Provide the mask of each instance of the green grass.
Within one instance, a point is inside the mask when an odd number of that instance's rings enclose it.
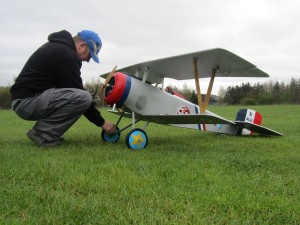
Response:
[[[146,129],[149,140],[148,147],[141,151],[133,151],[126,148],[125,139],[128,129],[122,134],[118,143],[112,144],[102,142],[100,129],[91,124],[83,117],[65,134],[66,141],[60,148],[45,150],[36,147],[26,136],[26,132],[33,126],[34,122],[25,121],[17,117],[12,111],[4,110],[0,111],[1,126],[0,131],[0,224],[300,224],[300,175],[300,106],[288,106],[250,106],[263,114],[263,125],[282,133],[284,137],[263,137],[259,136],[243,137],[229,136],[153,124]],[[212,107],[208,109],[228,119],[234,119],[239,107],[231,106],[229,107]],[[117,117],[108,113],[102,108],[102,115],[112,121],[117,121]],[[122,121],[121,128],[128,123],[127,119]]]

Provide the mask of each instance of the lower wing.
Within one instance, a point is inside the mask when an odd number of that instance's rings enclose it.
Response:
[[[179,114],[173,115],[144,115],[136,114],[136,118],[138,119],[156,123],[165,125],[188,124],[225,124],[234,125],[230,127],[241,127],[259,134],[266,135],[284,136],[280,133],[265,127],[244,121],[231,121],[218,116],[204,113],[205,114],[187,115],[183,115]],[[123,116],[129,118],[133,117],[130,112],[124,112]],[[120,112],[115,110],[109,110],[109,112],[120,115]]]
[[[198,115],[145,115],[139,116],[139,118],[156,123],[163,124],[231,124],[235,125],[234,124],[233,122],[217,116],[201,114],[196,114]]]
[[[187,115],[179,114],[169,115],[165,114],[159,115],[144,115],[136,114],[136,118],[143,120],[165,125],[170,124],[230,124],[235,125],[235,123],[231,121],[225,119],[221,117],[214,115],[207,114],[203,113],[205,114]],[[114,110],[109,110],[109,112],[120,115],[121,112]],[[127,112],[125,112],[124,117],[131,117],[131,113]]]

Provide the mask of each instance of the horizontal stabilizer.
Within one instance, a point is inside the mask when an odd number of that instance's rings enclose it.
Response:
[[[258,125],[249,122],[243,121],[234,121],[235,124],[241,127],[254,132],[259,134],[266,135],[282,136],[284,135],[280,133],[272,130],[268,128]]]

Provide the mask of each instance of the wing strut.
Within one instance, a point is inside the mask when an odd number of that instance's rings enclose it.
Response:
[[[197,60],[198,60],[197,58],[193,58],[194,68],[194,74],[196,89],[198,101],[199,109],[200,109],[200,113],[204,113],[206,111],[202,109],[205,107],[203,105],[201,93],[200,89],[199,78],[198,69]]]
[[[216,72],[218,68],[213,68],[208,89],[206,94],[205,101],[203,104],[200,88],[199,77],[198,71],[197,58],[193,58],[194,68],[194,73],[196,89],[198,101],[199,109],[200,109],[200,113],[204,113],[206,110],[208,105],[212,90],[213,85]]]
[[[209,85],[205,99],[204,107],[204,111],[206,110],[209,102],[210,97],[212,90],[213,85],[215,76],[217,69],[218,68],[214,68],[213,70],[212,68],[212,72]]]

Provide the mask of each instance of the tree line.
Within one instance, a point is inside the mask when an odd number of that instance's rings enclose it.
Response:
[[[259,105],[282,104],[300,104],[300,79],[292,78],[289,83],[277,82],[279,81],[274,82],[272,81],[264,83],[257,83],[253,85],[249,83],[243,83],[240,85],[230,86],[225,90],[222,86],[217,96],[211,95],[209,104],[217,104],[240,105]],[[171,87],[185,97],[188,100],[194,103],[194,104],[198,104],[198,99],[194,89],[190,89],[187,85],[183,85],[183,88]],[[205,100],[205,95],[202,93],[202,99]]]
[[[240,85],[233,86],[229,86],[226,90],[224,88],[220,88],[218,96],[212,95],[209,103],[212,104],[246,105],[250,105],[277,104],[300,104],[300,79],[292,78],[289,83],[277,82],[279,81],[273,82],[271,81],[263,84],[257,83],[253,85],[249,83],[243,83]],[[93,93],[95,92],[98,85],[98,91],[96,96],[98,96],[98,101],[96,101],[97,107],[103,107],[107,106],[104,101],[104,91],[99,92],[100,88],[102,84],[99,80],[93,80],[84,85],[86,89]],[[0,86],[0,109],[9,109],[11,105],[10,86]],[[195,104],[198,104],[197,96],[194,90],[184,84],[182,88],[172,87],[174,91],[177,91],[187,99]],[[202,95],[202,99],[205,99],[205,95]]]
[[[271,82],[266,83],[262,84],[258,83],[251,85],[248,83],[242,83],[241,85],[232,87],[228,87],[225,93],[223,100],[226,103],[232,105],[239,105],[237,104],[246,105],[253,105],[257,104],[261,105],[266,104],[300,104],[300,79],[292,78],[290,82],[286,84],[282,82],[280,84],[277,80],[275,83]]]

